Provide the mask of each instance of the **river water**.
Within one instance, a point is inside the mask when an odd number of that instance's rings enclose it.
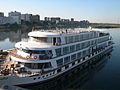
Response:
[[[48,83],[46,83],[42,85],[37,85],[26,87],[25,88],[32,90],[49,90],[47,89],[56,90],[69,90],[67,89],[74,90],[90,90],[88,89],[95,90],[111,90],[109,89],[116,90],[120,90],[120,56],[120,30],[119,28],[117,29],[97,29],[105,32],[109,32],[111,35],[115,44],[114,43],[114,48],[110,55],[102,58],[98,63],[93,66],[91,66],[86,69],[82,71],[78,71],[69,75],[66,79],[66,77],[60,77],[62,78],[58,81],[59,80],[54,80]],[[17,31],[4,31],[0,32],[0,49],[10,49],[14,47],[15,43],[22,40],[26,40],[28,38],[27,35],[28,32],[19,30],[15,30]]]

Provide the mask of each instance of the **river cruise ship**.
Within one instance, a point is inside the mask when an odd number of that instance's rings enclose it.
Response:
[[[86,62],[91,60],[96,56],[112,48],[113,47],[113,43],[111,37],[108,33],[104,33],[100,31],[96,31],[89,29],[70,29],[64,30],[66,29],[60,30],[41,30],[33,31],[29,33],[28,34],[29,37],[27,41],[22,41],[15,44],[15,48],[9,51],[7,57],[6,55],[6,59],[1,67],[0,72],[0,85],[28,85],[37,83],[41,83],[52,79],[66,73],[70,70]]]

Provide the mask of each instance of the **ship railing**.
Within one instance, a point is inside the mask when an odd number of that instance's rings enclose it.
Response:
[[[65,33],[69,33],[67,34],[72,33],[79,33],[92,32],[96,30],[88,29],[79,28],[81,29],[76,28],[78,29],[62,29],[50,30],[38,30],[36,31],[46,32],[59,33],[60,34]]]
[[[13,64],[9,66],[7,65],[8,66],[4,65],[0,65],[1,66],[0,69],[0,76],[29,76],[39,74],[41,73],[41,71],[37,72],[25,71],[27,70],[23,71],[22,70],[21,72],[19,67],[17,68],[16,66],[15,68]],[[11,66],[11,67],[10,68],[10,66]]]
[[[24,57],[20,55],[18,55],[16,50],[13,50],[13,51],[9,53],[11,55],[17,58],[28,60],[47,60],[51,58],[46,58],[48,57],[44,58],[38,58],[29,56],[25,57]]]
[[[11,70],[7,69],[9,70],[5,69],[8,71],[5,72],[1,72],[4,70],[0,70],[0,76],[17,76],[22,77],[31,76],[29,77],[33,76],[42,75],[41,72],[36,72],[32,73],[34,72],[29,73],[29,71],[24,72],[20,72],[18,74],[18,71],[13,70]]]

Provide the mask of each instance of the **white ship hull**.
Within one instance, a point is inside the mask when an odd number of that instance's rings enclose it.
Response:
[[[83,62],[82,58],[80,63],[77,62],[77,59],[76,61],[74,66],[73,66],[69,64],[69,68],[68,69],[64,69],[64,67],[61,69],[63,70],[58,73],[57,74],[57,70],[52,71],[43,75],[29,76],[22,77],[24,76],[20,77],[21,76],[11,76],[13,75],[9,76],[0,76],[0,85],[26,85],[38,83],[41,83],[54,78],[60,75],[65,73],[73,68],[74,68],[83,63],[91,59],[92,58],[93,58],[98,55],[99,55],[113,47],[112,45],[110,46],[109,46],[99,52],[95,53],[93,54],[95,55],[90,55],[90,57],[87,56]]]

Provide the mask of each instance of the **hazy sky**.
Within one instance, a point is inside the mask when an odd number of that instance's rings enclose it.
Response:
[[[49,17],[56,16],[63,18],[72,18],[72,17],[79,21],[80,20],[86,19],[90,21],[91,22],[101,22],[120,23],[120,0],[1,0],[0,3],[0,12],[5,12],[5,16],[6,15],[11,11],[18,11],[22,13],[26,13],[39,14],[42,20],[45,16],[51,16]]]

